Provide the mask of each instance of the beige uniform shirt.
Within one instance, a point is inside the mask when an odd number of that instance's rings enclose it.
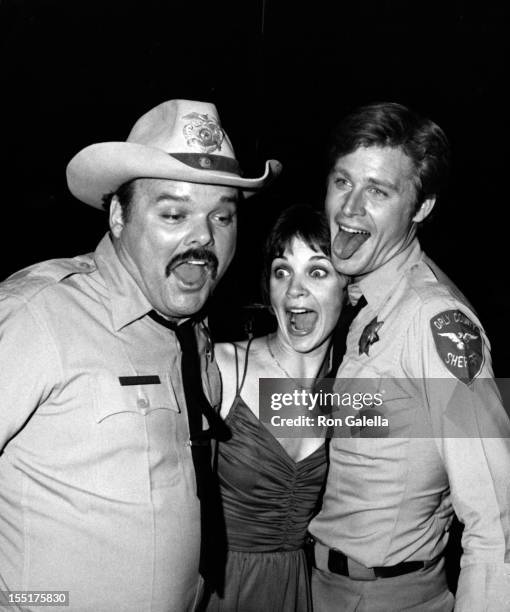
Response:
[[[389,437],[366,437],[357,429],[338,431],[331,442],[329,475],[322,510],[310,525],[310,532],[329,547],[338,549],[367,567],[390,566],[405,561],[434,559],[444,551],[454,510],[465,526],[462,542],[463,550],[456,608],[463,611],[510,610],[510,425],[492,376],[488,341],[477,317],[462,299],[454,286],[441,283],[415,240],[406,250],[348,290],[355,299],[362,293],[368,301],[351,326],[347,341],[347,352],[337,375],[336,388],[343,390],[360,378],[384,397],[383,416],[388,417],[390,430]]]
[[[152,308],[116,256],[108,235],[104,237],[94,254],[68,259],[47,261],[17,273],[0,286],[0,483],[0,588],[15,590],[69,590],[70,610],[101,612],[180,612],[192,609],[199,586],[200,519],[180,369],[180,351],[174,334],[145,315]],[[198,330],[205,390],[214,406],[219,402],[219,377],[204,334]]]

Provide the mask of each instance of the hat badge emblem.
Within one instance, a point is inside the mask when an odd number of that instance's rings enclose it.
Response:
[[[216,150],[221,150],[222,143],[224,138],[224,133],[218,122],[214,117],[210,117],[206,114],[201,114],[194,112],[186,115],[182,118],[190,121],[183,126],[183,133],[188,146],[193,147],[198,145],[203,153],[211,153]]]

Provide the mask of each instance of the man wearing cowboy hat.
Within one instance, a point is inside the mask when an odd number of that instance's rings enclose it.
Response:
[[[70,610],[179,612],[193,609],[202,590],[199,575],[201,518],[195,440],[191,435],[193,406],[186,383],[198,371],[194,397],[213,408],[219,403],[219,379],[202,313],[205,303],[234,256],[236,233],[236,205],[244,192],[245,198],[268,183],[281,169],[277,161],[268,161],[262,178],[242,178],[230,141],[221,127],[214,105],[175,99],[157,106],[137,121],[126,142],[99,143],[85,148],[72,159],[67,170],[69,188],[76,197],[95,208],[109,202],[110,229],[93,254],[41,263],[14,274],[0,286],[0,446],[0,591],[67,591]],[[181,322],[190,322],[192,343],[198,347],[200,370],[185,361]],[[24,610],[38,604],[24,595]],[[211,450],[206,436],[198,445]]]

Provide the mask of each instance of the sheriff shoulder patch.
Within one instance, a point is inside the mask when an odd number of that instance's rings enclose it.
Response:
[[[431,318],[430,324],[437,351],[441,359],[450,372],[467,385],[480,373],[483,363],[483,343],[480,329],[463,313],[459,310],[446,310]]]

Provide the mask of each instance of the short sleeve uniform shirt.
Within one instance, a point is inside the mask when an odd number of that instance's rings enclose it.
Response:
[[[118,258],[107,235],[93,254],[70,259],[48,261],[21,271],[0,285],[0,426],[0,588],[15,590],[69,590],[70,610],[154,612],[190,610],[197,593],[200,537],[199,511],[180,368],[180,349],[173,333],[146,316],[152,308]],[[197,329],[204,388],[213,406],[219,403],[219,378],[205,333]]]

